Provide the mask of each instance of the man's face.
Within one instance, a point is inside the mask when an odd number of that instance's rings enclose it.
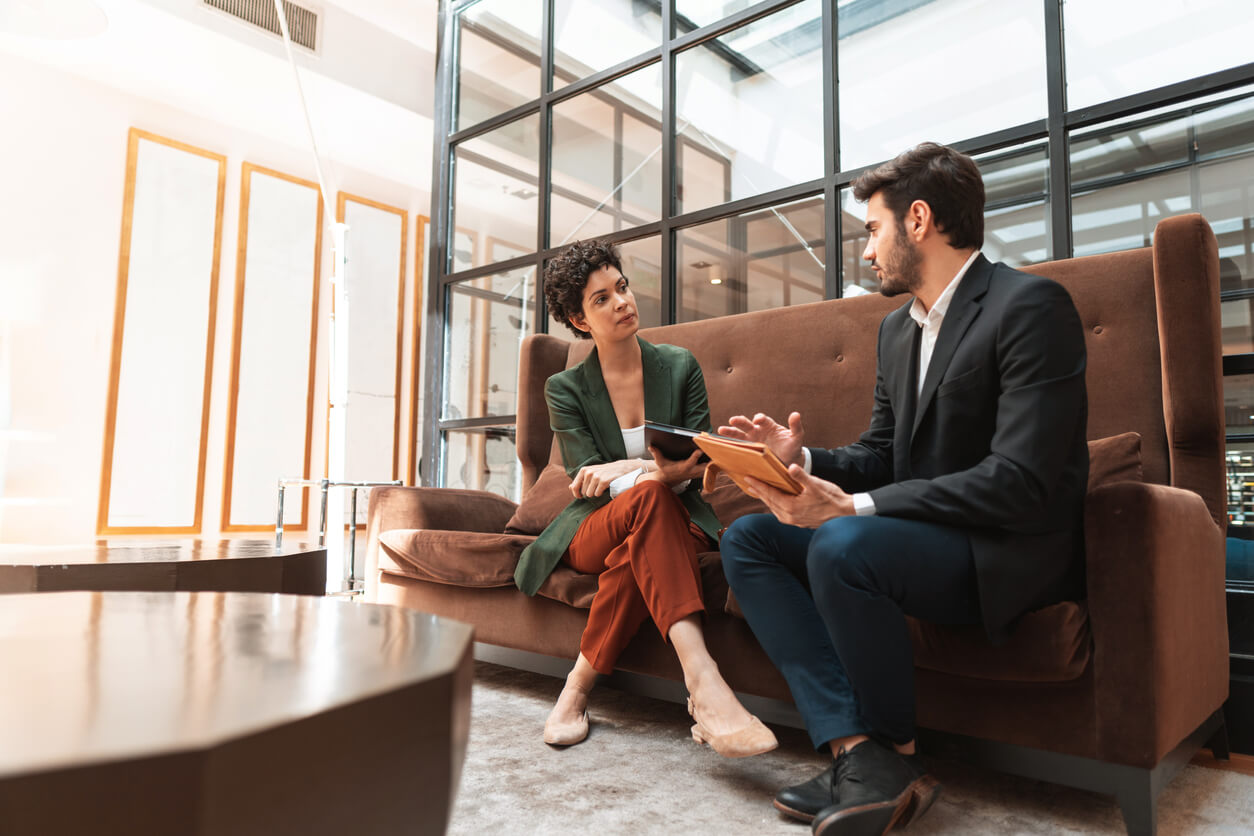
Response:
[[[914,293],[921,284],[921,255],[913,241],[908,238],[904,227],[885,204],[881,194],[877,192],[868,201],[866,227],[869,237],[862,257],[870,263],[881,283],[880,292],[889,297],[905,293]]]

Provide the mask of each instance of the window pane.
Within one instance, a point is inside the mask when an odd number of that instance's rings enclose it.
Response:
[[[660,282],[661,270],[661,237],[656,235],[645,238],[618,244],[623,273],[628,279],[637,304],[637,312],[641,328],[662,325]]]
[[[1073,199],[1073,249],[1076,256],[1088,255],[1148,246],[1157,223],[1164,218],[1190,211],[1191,205],[1188,170],[1180,170],[1075,195]]]
[[[1155,124],[1136,126],[1120,126],[1078,136],[1070,144],[1071,178],[1074,191],[1106,178],[1155,170],[1172,164],[1187,163],[1189,159],[1189,128],[1190,118],[1186,116]]]
[[[1228,292],[1254,288],[1254,139],[1247,126],[1254,115],[1254,95],[1230,101],[1198,104],[1161,114],[1157,123],[1127,121],[1078,136],[1071,144],[1075,252],[1080,255],[1149,245],[1154,225],[1164,217],[1191,211],[1201,212],[1211,224],[1219,241],[1221,289]],[[1226,349],[1249,341],[1248,312],[1244,303],[1224,304]]]
[[[824,201],[820,195],[765,210],[761,210],[680,230],[677,235],[679,321],[692,321],[743,312],[804,303],[821,299],[824,291]]]
[[[529,116],[462,143],[453,150],[453,240],[450,246],[450,273],[501,260],[503,253],[534,252],[536,239],[538,163],[539,145],[538,136],[539,116]],[[485,243],[488,237],[510,244],[512,249],[489,249]]]
[[[444,433],[444,464],[445,470],[444,487],[488,491],[516,501],[521,498],[521,470],[517,459],[513,426],[504,426],[467,430],[451,430]]]
[[[1224,354],[1235,354],[1254,353],[1254,299],[1237,299],[1221,303],[1221,321],[1222,349]]]
[[[552,120],[552,189],[554,198],[549,241],[554,246],[659,219],[661,203],[661,144],[660,115],[662,100],[660,64],[654,64],[599,88],[554,105]]]
[[[1254,20],[1247,0],[1158,0],[1152,4],[1139,0],[1064,0],[1064,15],[1068,108],[1076,109],[1250,62],[1251,45],[1254,41]]]
[[[818,0],[805,1],[681,53],[675,61],[678,100],[676,132],[682,139],[679,176],[680,212],[688,212],[823,176],[823,126],[821,7]]]
[[[1254,116],[1254,95],[1208,109],[1195,115],[1195,139],[1199,155],[1203,160],[1215,156],[1254,151],[1254,133],[1250,129],[1250,123]]]
[[[658,47],[662,36],[661,10],[645,3],[616,0],[555,0],[554,13],[555,68],[562,78],[573,81],[615,65],[627,59]]]
[[[442,416],[446,420],[515,414],[520,340],[531,333],[534,316],[535,269],[529,268],[453,284],[448,287],[444,352],[445,400]]]
[[[541,22],[541,0],[479,0],[458,16],[458,43],[454,132],[540,97],[539,47]]]
[[[1049,259],[1051,247],[1047,230],[1048,204],[1047,198],[1049,170],[1046,145],[1042,142],[977,156],[976,160],[984,180],[986,193],[985,232],[982,252],[990,261],[1000,261],[1015,267],[1023,267]]]
[[[938,0],[929,3],[869,4],[898,10],[887,14],[881,10],[842,10],[838,51],[841,167],[846,170],[888,159],[923,141],[949,142],[1044,118],[1047,114],[1044,19],[1040,0]],[[940,71],[944,81],[928,87],[926,95],[917,93],[918,85],[935,78]]]
[[[674,4],[677,21],[678,34],[719,21],[752,5],[755,0],[675,0]]]
[[[1218,239],[1221,291],[1254,289],[1254,152],[1243,156],[1201,165],[1197,169],[1198,184],[1201,204],[1198,209],[1210,223]]]

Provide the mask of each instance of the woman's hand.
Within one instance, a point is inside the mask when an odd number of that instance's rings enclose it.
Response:
[[[640,460],[631,459],[586,466],[580,469],[569,487],[575,499],[599,496],[606,491],[613,480],[636,469],[646,467],[646,463]]]
[[[645,479],[653,479],[672,485],[680,483],[686,480],[702,478],[707,463],[698,461],[704,453],[699,449],[695,450],[686,460],[674,460],[666,458],[656,447],[650,446],[649,450],[657,469],[642,475],[638,481]]]
[[[792,412],[788,418],[788,426],[781,425],[765,414],[759,412],[751,419],[741,415],[730,418],[728,425],[721,426],[717,429],[718,434],[737,439],[766,444],[776,455],[786,467],[791,464],[801,464],[804,460],[802,453],[804,434],[800,413]]]

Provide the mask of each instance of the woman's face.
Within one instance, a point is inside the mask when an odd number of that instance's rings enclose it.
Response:
[[[590,275],[584,290],[581,314],[571,318],[576,328],[589,334],[598,342],[624,339],[635,335],[639,328],[639,324],[635,300],[627,281],[618,269],[608,265]]]

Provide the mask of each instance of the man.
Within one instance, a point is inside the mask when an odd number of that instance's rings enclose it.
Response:
[[[757,482],[750,485],[771,512],[737,519],[720,541],[724,570],[751,628],[786,679],[816,747],[829,747],[835,763],[816,778],[777,793],[776,806],[825,834],[882,834],[923,814],[940,789],[915,758],[914,666],[906,616],[943,624],[983,624],[992,642],[1003,642],[1022,613],[1075,596],[1082,582],[1082,506],[1087,480],[1085,349],[1081,323],[1069,295],[1057,283],[990,262],[982,255],[984,188],[978,168],[968,156],[928,142],[859,177],[852,186],[857,199],[867,203],[865,252],[887,296],[912,294],[912,300],[883,319],[878,337],[877,376],[871,425],[855,444],[832,450],[804,447],[801,415],[792,412],[785,427],[765,415],[733,417],[719,433],[769,444],[804,489],[794,497]]]

